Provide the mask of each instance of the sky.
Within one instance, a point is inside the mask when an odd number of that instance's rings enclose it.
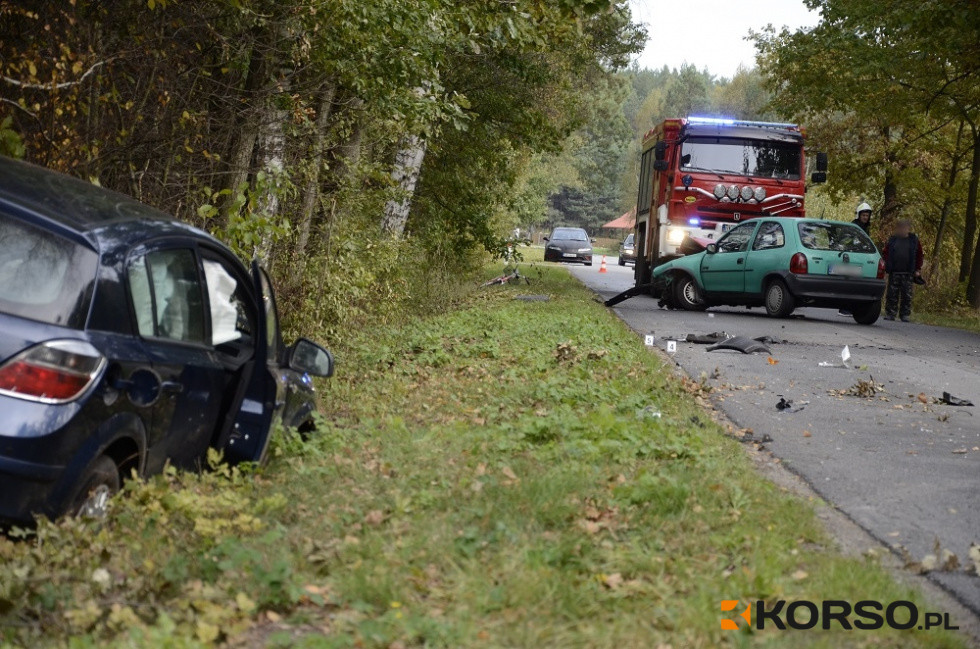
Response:
[[[677,69],[684,63],[694,64],[698,69],[706,68],[717,77],[732,77],[740,65],[750,68],[755,66],[755,48],[751,42],[744,40],[751,29],[759,31],[771,22],[777,29],[784,25],[793,28],[815,25],[819,20],[818,14],[809,12],[801,0],[683,0],[679,2],[664,0],[629,0],[635,21],[646,25],[649,39],[645,50],[637,59],[640,67],[659,68],[664,65]]]

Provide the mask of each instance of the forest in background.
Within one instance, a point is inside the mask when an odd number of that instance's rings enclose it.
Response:
[[[643,44],[644,34],[619,0],[463,0],[163,0],[32,2],[0,0],[0,152],[85,178],[133,196],[218,235],[246,259],[257,253],[270,266],[289,329],[313,331],[330,340],[366,318],[378,325],[414,306],[430,310],[451,297],[459,278],[502,249],[515,186],[535,155],[560,151],[569,136],[594,118],[592,97],[603,93]]]
[[[628,62],[643,47],[644,30],[633,22],[624,1],[501,2],[288,0],[150,0],[120,4],[111,11],[91,0],[39,4],[0,0],[0,150],[128,193],[220,235],[246,258],[257,252],[269,261],[292,322],[333,335],[360,317],[381,318],[413,303],[429,307],[453,293],[448,286],[501,248],[512,228],[542,230],[558,224],[580,225],[592,231],[635,206],[641,135],[665,118],[695,114],[799,122],[808,129],[808,148],[831,154],[830,182],[808,194],[810,216],[850,220],[856,203],[865,199],[877,208],[873,236],[880,245],[897,217],[911,218],[927,251],[928,296],[937,306],[980,306],[977,206],[980,162],[980,15],[969,0],[922,3],[909,0],[805,0],[823,19],[815,29],[795,31],[765,28],[753,35],[759,51],[758,66],[721,79],[695,67],[639,69]]]

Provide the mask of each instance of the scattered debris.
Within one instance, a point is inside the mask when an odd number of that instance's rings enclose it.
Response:
[[[956,449],[952,451],[950,451],[954,454],[965,454],[969,451],[968,450],[967,448],[963,448],[959,449]]]
[[[775,365],[779,363],[779,360],[775,359],[771,356],[768,356],[767,360],[770,365]]]
[[[788,400],[781,396],[779,402],[777,402],[776,407],[780,412],[794,413],[802,411],[809,402],[809,401],[798,402],[795,406],[793,400]]]
[[[784,339],[777,339],[769,335],[765,335],[754,338],[757,341],[767,345],[780,344],[785,344],[787,341]]]
[[[938,537],[934,541],[933,551],[925,555],[921,561],[916,561],[905,546],[900,544],[895,546],[905,563],[905,567],[919,574],[936,571],[941,572],[954,572],[960,568],[960,561],[958,556],[950,550],[941,547]],[[974,558],[974,549],[980,550],[979,546],[972,544],[969,553],[971,560],[976,561],[980,560],[980,552],[979,550]],[[975,568],[980,575],[980,564],[976,564]],[[971,569],[967,567],[967,573]]]
[[[734,337],[727,333],[728,332],[715,332],[707,334],[687,334],[683,340],[688,343],[703,344],[716,344],[727,340]]]
[[[662,419],[662,413],[653,406],[649,405],[636,411],[636,415],[637,419]]]
[[[851,368],[850,362],[851,354],[849,350],[849,346],[845,345],[841,353],[841,363],[820,362],[819,367],[833,367],[849,369]]]
[[[764,352],[770,355],[771,351],[766,345],[759,341],[742,336],[737,336],[709,346],[706,350],[710,352],[722,350],[730,350],[739,351],[744,354],[750,354],[758,352]]]
[[[512,299],[516,300],[534,302],[545,302],[551,299],[549,295],[518,295]]]
[[[608,350],[601,349],[599,350],[594,350],[589,352],[587,356],[588,360],[599,360],[603,358],[609,354]]]
[[[968,553],[969,558],[973,564],[973,570],[976,575],[980,576],[980,544],[971,542]],[[969,568],[967,568],[968,572]]]
[[[870,398],[874,397],[879,393],[885,393],[885,385],[875,381],[872,376],[867,380],[860,380],[848,389],[842,390],[829,390],[830,396],[854,396],[862,398]]]
[[[961,399],[951,395],[949,392],[943,392],[942,398],[939,402],[946,405],[971,407],[975,405],[970,400]]]

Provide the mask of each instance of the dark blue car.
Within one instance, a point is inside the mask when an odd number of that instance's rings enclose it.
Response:
[[[184,468],[200,468],[209,448],[220,449],[229,463],[264,461],[274,421],[297,427],[309,426],[315,402],[311,376],[331,376],[334,362],[328,351],[303,338],[287,349],[282,342],[273,292],[268,278],[255,261],[249,269],[217,239],[130,198],[42,168],[0,157],[0,520],[29,523],[36,514],[54,518],[65,513],[101,513],[109,496],[134,469],[141,476],[159,472],[167,463]]]

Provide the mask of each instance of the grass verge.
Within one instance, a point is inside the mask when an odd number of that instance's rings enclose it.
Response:
[[[34,536],[21,541],[0,540],[0,644],[5,646],[318,647],[960,647],[957,637],[934,631],[721,631],[720,600],[921,600],[916,593],[897,585],[874,562],[839,557],[808,506],[759,478],[735,441],[723,435],[698,404],[703,386],[680,380],[561,268],[537,267],[532,273],[534,285],[495,287],[473,293],[459,310],[383,330],[363,332],[338,354],[340,372],[323,389],[325,415],[314,438],[280,437],[269,465],[253,474],[221,468],[200,476],[173,472],[128,487],[107,521],[42,523]],[[523,293],[547,294],[548,302],[514,300]]]

